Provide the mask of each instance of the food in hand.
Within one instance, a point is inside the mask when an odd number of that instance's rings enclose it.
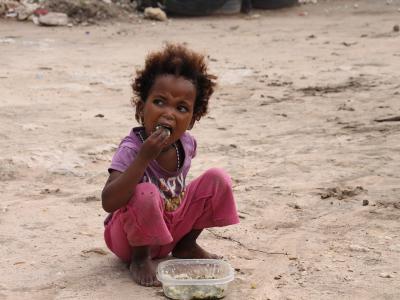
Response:
[[[171,128],[169,128],[163,125],[157,125],[156,127],[156,131],[160,130],[160,129],[165,131],[168,137],[169,136],[171,135]]]

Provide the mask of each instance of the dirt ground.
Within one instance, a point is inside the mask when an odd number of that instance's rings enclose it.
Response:
[[[59,28],[39,27],[32,24],[0,20],[0,186],[2,193],[0,205],[0,299],[163,299],[162,288],[144,288],[133,283],[126,268],[104,245],[102,223],[106,213],[101,209],[100,194],[107,177],[106,170],[116,146],[135,124],[129,83],[136,66],[142,65],[146,53],[161,47],[165,41],[182,42],[209,55],[211,71],[219,75],[219,86],[211,102],[210,114],[191,130],[198,140],[198,156],[193,162],[190,179],[213,166],[223,167],[231,174],[241,220],[241,225],[207,230],[200,238],[200,244],[209,250],[225,256],[235,269],[235,280],[230,285],[228,299],[400,299],[400,122],[379,122],[375,120],[400,116],[400,33],[393,30],[393,26],[400,23],[400,1],[341,1],[337,0],[276,11],[253,11],[251,15],[175,18],[166,23],[137,19],[127,22],[108,22],[96,25]]]

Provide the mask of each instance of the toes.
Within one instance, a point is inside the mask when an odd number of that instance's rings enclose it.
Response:
[[[161,286],[161,282],[155,278],[153,284],[154,286],[159,287]]]

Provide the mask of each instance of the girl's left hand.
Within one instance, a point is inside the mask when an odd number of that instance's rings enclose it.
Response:
[[[159,129],[158,129],[149,136],[144,142],[138,154],[139,155],[143,158],[150,161],[157,158],[161,152],[163,148],[164,148],[168,145],[167,142],[169,138],[169,135],[166,130],[165,130],[161,128]]]

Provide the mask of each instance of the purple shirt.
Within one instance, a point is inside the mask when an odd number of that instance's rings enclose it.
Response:
[[[144,174],[139,183],[146,182],[150,182],[154,184],[159,188],[161,196],[164,200],[165,204],[165,209],[168,211],[174,211],[179,205],[183,196],[185,188],[185,180],[191,164],[191,160],[195,157],[197,144],[196,141],[189,133],[186,132],[181,136],[180,141],[184,150],[184,159],[183,163],[179,170],[172,172],[164,169],[158,164],[156,160],[152,160],[146,169]],[[112,159],[112,161],[108,171],[117,170],[115,171],[123,172],[129,167],[136,157],[142,144],[142,142],[138,135],[139,131],[144,130],[143,127],[136,127],[131,130],[129,135],[122,140]],[[181,161],[183,160],[182,156]]]

